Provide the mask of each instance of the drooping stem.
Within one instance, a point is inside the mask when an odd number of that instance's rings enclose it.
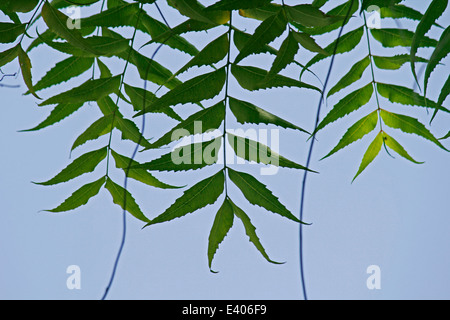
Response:
[[[340,29],[330,64],[326,79],[324,84],[323,89],[317,110],[316,118],[315,122],[314,131],[316,130],[319,124],[320,120],[321,108],[324,100],[325,94],[331,74],[335,59],[337,51],[344,28],[350,17],[353,6],[355,0],[352,0],[342,26]],[[300,274],[303,295],[305,300],[308,300],[304,268],[303,247],[304,244],[303,239],[303,224],[300,224],[299,231],[299,252]],[[302,183],[302,188],[300,200],[300,213],[299,220],[303,222],[304,214],[306,187],[307,179],[308,175],[308,171],[305,171]],[[311,142],[308,154],[306,165],[307,169],[310,166],[315,142],[315,138],[313,135]]]

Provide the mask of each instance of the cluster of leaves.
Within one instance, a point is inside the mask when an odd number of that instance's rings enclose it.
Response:
[[[241,221],[250,240],[267,261],[272,262],[261,243],[249,216],[232,199],[227,185],[232,182],[250,203],[293,221],[301,223],[257,177],[231,168],[227,161],[227,144],[238,158],[263,165],[275,164],[284,168],[303,170],[309,169],[276,153],[260,142],[231,133],[226,121],[232,114],[239,124],[266,124],[297,131],[307,139],[313,136],[330,124],[365,106],[375,94],[378,107],[350,128],[328,157],[375,130],[380,125],[379,133],[365,155],[356,177],[373,161],[384,145],[411,161],[416,162],[397,141],[383,130],[383,125],[421,136],[446,149],[423,124],[411,117],[390,112],[380,106],[380,96],[393,103],[431,108],[449,113],[442,105],[448,94],[449,81],[445,84],[438,102],[432,101],[408,88],[376,82],[374,70],[397,70],[410,61],[414,75],[416,63],[428,63],[425,88],[434,69],[448,53],[448,27],[439,41],[425,37],[447,6],[447,0],[435,0],[424,15],[395,1],[345,1],[327,13],[320,9],[330,1],[316,0],[311,4],[292,5],[276,4],[270,0],[220,0],[206,7],[196,0],[167,0],[168,4],[187,19],[173,28],[147,13],[147,6],[155,5],[155,0],[77,0],[65,1],[11,0],[0,3],[0,9],[12,22],[0,23],[0,43],[16,43],[12,48],[0,53],[0,68],[18,58],[28,93],[40,100],[40,106],[55,106],[48,118],[29,131],[36,131],[52,126],[79,110],[88,102],[95,102],[102,114],[72,144],[71,151],[109,134],[108,144],[103,148],[85,153],[74,160],[54,178],[38,184],[51,186],[66,182],[96,170],[102,162],[106,162],[106,173],[99,179],[80,188],[59,206],[48,211],[58,213],[73,210],[86,204],[104,188],[111,194],[113,202],[149,226],[179,218],[222,200],[209,235],[208,259],[210,267],[220,244],[231,229],[236,218]],[[234,98],[229,85],[232,76],[243,89],[251,92],[286,87],[312,90],[324,95],[321,89],[301,81],[302,74],[334,53],[344,54],[365,43],[368,48],[368,56],[355,64],[328,93],[329,98],[360,80],[370,65],[373,81],[348,95],[338,102],[315,130],[311,133],[251,103]],[[112,180],[109,174],[113,160],[117,169],[125,172],[128,177],[153,188],[178,189],[154,177],[153,172],[180,172],[198,170],[213,166],[218,168],[215,174],[189,187],[166,211],[152,219],[147,217],[128,190]],[[140,163],[117,152],[112,144],[113,132],[120,131],[122,139],[134,142],[152,159],[151,152],[195,134],[203,134],[212,129],[220,130],[222,135],[206,141],[176,148],[156,159]],[[183,53],[188,57],[186,65],[176,72],[141,53],[134,47],[137,32],[148,39],[147,45],[158,44]],[[29,52],[42,45],[69,55],[50,69],[44,77],[33,84]],[[364,11],[373,4],[380,6],[382,17],[394,19],[407,18],[419,21],[416,32],[399,29],[368,29]],[[145,138],[136,121],[150,114],[163,114],[179,123],[161,134],[161,139],[151,142]],[[103,3],[99,13],[80,19],[80,29],[70,28],[70,18],[60,10],[69,6],[91,6]],[[335,31],[353,19],[361,19],[362,26],[343,35],[339,40],[323,48],[316,41],[319,36]],[[40,98],[41,91],[90,72],[92,76],[85,83],[44,100]],[[130,66],[134,66],[140,78],[167,89],[167,93],[161,95],[129,84],[125,81]],[[207,31],[212,29],[224,30],[220,37],[207,41],[200,51],[186,39],[189,33]],[[411,47],[411,55],[377,56],[372,54],[370,41],[374,39],[389,49],[398,46]],[[35,37],[27,48],[23,49],[23,41],[30,29],[41,18],[48,29]],[[248,66],[249,57],[258,54],[274,55],[273,63],[268,67]],[[252,34],[237,28],[233,20],[238,18],[255,20],[259,25]],[[123,61],[124,68],[121,74],[113,75],[105,57]],[[301,47],[316,55],[305,66],[295,59]],[[183,82],[178,77],[194,67],[205,67],[197,70],[210,70]],[[201,105],[201,110],[184,119],[174,109],[178,104],[195,111]],[[281,74],[291,64],[299,65],[299,80]],[[417,57],[417,48],[432,47],[436,49],[431,59]],[[135,117],[128,120],[118,102],[133,108]],[[27,23],[22,23],[18,13],[35,12]],[[124,37],[123,26],[134,30],[132,38]],[[278,50],[270,45],[279,37],[283,40]],[[180,155],[185,161],[174,163],[173,155]],[[203,132],[195,132],[197,121],[202,123]],[[185,132],[174,139],[174,133]]]

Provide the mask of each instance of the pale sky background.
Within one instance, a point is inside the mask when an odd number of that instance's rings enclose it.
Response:
[[[427,161],[422,165],[414,165],[399,157],[393,160],[384,151],[355,183],[350,184],[364,153],[376,132],[327,160],[317,161],[332,149],[349,126],[375,108],[375,99],[368,106],[324,130],[318,137],[311,168],[320,171],[320,175],[309,175],[305,220],[314,224],[305,228],[305,271],[310,299],[450,299],[450,258],[448,253],[450,218],[448,206],[450,173],[448,167],[449,154],[426,141],[394,130],[388,130],[418,161]],[[18,133],[19,130],[31,128],[46,118],[52,108],[37,106],[36,98],[22,95],[26,91],[20,77],[3,82],[22,85],[19,89],[0,88],[2,112],[0,131],[0,168],[0,194],[2,206],[0,217],[0,299],[100,299],[108,282],[121,237],[121,209],[114,205],[105,189],[86,206],[65,214],[48,214],[40,210],[54,208],[85,183],[94,181],[103,175],[105,166],[101,165],[95,173],[56,187],[35,186],[31,181],[46,181],[69,164],[69,151],[74,139],[100,116],[95,104],[87,105],[64,122],[37,133]],[[250,215],[264,246],[273,260],[287,262],[281,266],[267,263],[249,242],[242,225],[238,220],[220,248],[213,265],[218,274],[209,273],[207,259],[207,248],[209,232],[223,197],[215,204],[183,218],[142,230],[142,223],[129,215],[127,241],[115,282],[110,292],[109,299],[302,299],[299,277],[298,240],[298,225],[247,203],[238,190],[233,187],[230,192],[234,201]],[[250,93],[241,90],[233,80],[230,92],[234,97],[246,99],[311,131],[319,95],[306,90],[288,89]],[[259,177],[294,214],[298,216],[300,188],[303,172],[281,168],[277,176]],[[131,183],[131,190],[147,216],[153,218],[165,210],[183,191],[164,191]],[[291,130],[281,130],[281,154],[302,164],[306,161],[306,136]],[[42,47],[32,52],[34,82],[64,56]],[[364,41],[352,54],[337,57],[331,85],[335,84],[351,65],[368,54]],[[218,167],[186,174],[157,174],[163,181],[178,185],[192,185],[218,170]],[[408,64],[398,72],[376,71],[376,80],[411,87],[414,81]],[[172,50],[163,50],[157,57],[158,61],[176,70],[188,61],[188,57]],[[428,124],[431,115],[424,109],[393,105],[383,98],[382,105],[389,110],[415,115]],[[381,266],[382,290],[371,291],[366,287],[367,267],[371,265]],[[146,137],[158,136],[176,123],[149,116]],[[432,76],[430,95],[435,101],[449,71],[448,66],[441,66]],[[82,290],[68,290],[66,268],[71,265],[80,265]],[[448,115],[440,114],[432,126],[432,132],[440,138],[449,131]],[[107,141],[106,137],[75,150],[72,158],[105,145]],[[163,9],[172,27],[181,20],[164,4]],[[329,64],[329,59],[313,67],[323,80]],[[126,82],[142,86],[135,69],[131,68]],[[374,54],[382,55],[394,52],[372,42]],[[328,100],[330,107],[351,91],[347,89]],[[63,85],[43,92],[44,99],[68,87]],[[267,66],[273,58],[262,56],[255,59],[258,66]],[[204,33],[188,37],[201,49]],[[362,80],[350,88],[357,89],[371,81],[368,71]],[[129,156],[134,146],[126,143],[117,149]],[[423,1],[405,1],[422,12],[425,7]],[[306,63],[312,55],[301,48],[298,58]],[[77,86],[88,79],[88,73],[68,83]],[[15,72],[19,65],[15,62],[3,68],[3,72]],[[444,27],[448,26],[450,16],[448,11],[438,22]],[[335,33],[319,40],[322,45],[334,41]],[[362,20],[355,19],[345,31],[360,27]],[[113,177],[117,183],[122,183],[123,175],[115,170]],[[256,173],[259,167],[249,166],[238,170]],[[122,61],[112,68],[115,74],[122,72]],[[284,74],[295,76],[298,69],[291,67]],[[243,19],[235,19],[250,30],[256,25],[243,23]],[[222,34],[225,29],[209,32],[210,37]],[[229,126],[237,127],[233,116],[229,114]],[[305,76],[309,83],[320,85],[313,77]],[[143,162],[151,155],[143,153],[139,158]],[[195,72],[183,75],[182,80],[188,80]],[[150,56],[154,46],[142,50]],[[430,50],[421,50],[420,55],[429,56]],[[181,113],[190,106],[176,107]],[[406,53],[407,49],[399,48],[395,53]],[[408,21],[402,21],[403,26],[412,28]],[[118,145],[120,137],[116,134],[113,141]],[[149,6],[151,14],[156,14],[155,7]],[[330,108],[324,107],[322,118]],[[148,39],[140,38],[139,44]],[[430,35],[436,37],[436,29]]]

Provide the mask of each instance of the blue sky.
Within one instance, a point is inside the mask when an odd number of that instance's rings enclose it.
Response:
[[[448,154],[425,140],[395,131],[390,131],[422,165],[414,165],[400,158],[392,159],[384,151],[357,181],[351,182],[372,136],[366,138],[325,161],[318,161],[331,150],[348,127],[376,105],[373,100],[365,109],[331,126],[318,136],[312,167],[321,175],[311,175],[308,184],[305,220],[314,224],[305,229],[305,269],[310,299],[450,299],[450,285],[448,248],[450,219],[448,207],[449,183]],[[35,125],[47,116],[50,109],[38,107],[34,97],[24,96],[24,86],[20,78],[7,80],[11,84],[22,84],[20,89],[0,88],[3,114],[0,129],[0,167],[0,196],[2,200],[0,219],[0,299],[100,299],[107,284],[120,239],[122,213],[104,190],[86,206],[66,214],[55,215],[40,211],[55,207],[85,182],[93,181],[91,176],[51,188],[34,185],[30,181],[43,181],[52,177],[68,164],[70,147],[76,137],[100,115],[94,105],[89,105],[60,124],[37,133],[18,133]],[[282,265],[268,264],[248,241],[243,228],[237,221],[216,256],[213,269],[221,272],[214,274],[209,272],[206,255],[208,235],[220,202],[181,219],[142,230],[142,223],[128,215],[127,243],[109,299],[301,299],[298,264],[298,225],[247,203],[234,187],[229,192],[251,217],[264,246],[273,260],[287,262]],[[311,130],[319,97],[316,93],[304,90],[286,89],[248,94],[233,83],[230,90],[236,98],[244,98],[300,126]],[[298,214],[302,172],[282,169],[277,176],[260,177],[294,214]],[[148,216],[153,217],[165,210],[183,191],[159,191],[131,183],[133,193]],[[284,129],[281,133],[281,154],[300,163],[306,162],[306,135]],[[31,54],[35,82],[62,57],[40,47]],[[351,66],[351,61],[358,61],[368,54],[363,44],[347,56],[338,56],[331,81],[333,85]],[[377,80],[407,86],[414,84],[407,64],[400,71],[392,73],[377,71]],[[193,184],[215,170],[214,169],[182,175],[159,174],[162,180],[178,185]],[[187,56],[164,49],[156,59],[175,70],[186,62]],[[368,291],[366,268],[371,265],[381,266],[382,290]],[[68,290],[66,268],[77,264],[81,269],[81,290]],[[442,66],[433,76],[430,95],[435,100],[448,74],[448,67]],[[431,116],[425,111],[383,102],[387,109],[415,115],[427,124]],[[155,136],[175,123],[150,117],[146,136]],[[441,113],[431,129],[438,137],[449,131],[447,116]],[[72,157],[105,145],[104,139],[81,147]],[[327,61],[313,68],[323,79],[329,65]],[[133,69],[127,81],[143,86]],[[162,6],[173,26],[178,20],[167,7]],[[346,91],[329,100],[330,107],[351,91]],[[130,156],[133,145],[123,144],[120,151]],[[270,57],[262,56],[255,59],[260,65],[270,63]],[[311,55],[303,49],[298,58],[305,63]],[[450,17],[448,11],[438,22],[447,27]],[[190,39],[201,47],[202,34],[195,34]],[[373,42],[375,55],[387,52]],[[370,81],[368,72],[355,88]],[[356,19],[346,30],[360,26],[361,20]],[[19,67],[13,63],[3,69],[13,72]],[[334,40],[334,36],[321,38],[321,45]],[[298,69],[290,68],[284,73],[294,77]],[[62,89],[53,88],[44,93],[48,97]],[[120,62],[112,68],[118,74],[124,66]],[[101,166],[94,175],[100,177],[105,167]],[[122,182],[122,175],[115,174],[116,182]],[[79,84],[86,80],[81,78],[69,83]],[[230,114],[230,126],[238,125]],[[256,172],[256,166],[240,169]],[[211,32],[209,36],[219,35],[224,30]],[[319,85],[309,75],[307,81]],[[401,21],[405,27],[412,27],[407,21]],[[143,51],[151,55],[152,47]],[[330,108],[324,106],[323,117]],[[177,107],[181,114],[186,108]],[[242,27],[255,28],[244,23]]]

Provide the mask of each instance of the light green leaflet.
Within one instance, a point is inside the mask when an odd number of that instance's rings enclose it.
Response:
[[[383,144],[383,134],[384,133],[380,132],[373,141],[368,148],[364,156],[359,169],[353,180],[353,183],[359,175],[373,162],[380,152],[382,148]]]
[[[404,158],[416,164],[423,164],[423,162],[418,162],[411,157],[401,144],[392,137],[390,136],[385,132],[383,133],[384,141],[385,145],[391,149]]]
[[[371,132],[376,128],[378,121],[378,110],[377,110],[366,116],[350,127],[336,147],[328,154],[322,160],[327,158],[331,156],[342,149],[359,140]]]
[[[331,89],[330,90],[327,96],[329,97],[338,92],[344,89],[357,81],[361,79],[364,73],[370,64],[370,57],[368,56],[362,60],[354,64],[353,66],[347,74],[343,76],[339,82]]]
[[[408,116],[389,112],[385,110],[381,110],[381,116],[383,120],[386,125],[392,128],[399,129],[405,133],[414,134],[418,135],[436,144],[436,145],[444,150],[449,151],[439,141],[425,126],[416,119]]]

